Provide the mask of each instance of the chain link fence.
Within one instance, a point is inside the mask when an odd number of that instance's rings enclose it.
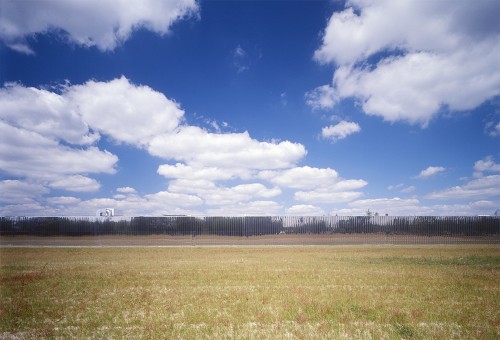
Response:
[[[204,217],[182,216],[154,217],[0,217],[0,246],[105,246],[182,246],[213,245],[337,245],[360,244],[419,244],[500,243],[500,216],[252,216],[240,217],[232,216]]]

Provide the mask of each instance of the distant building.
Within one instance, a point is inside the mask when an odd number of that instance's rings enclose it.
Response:
[[[105,217],[107,218],[112,217],[115,215],[114,208],[103,208],[105,209],[101,209],[97,210],[96,215],[98,217]]]

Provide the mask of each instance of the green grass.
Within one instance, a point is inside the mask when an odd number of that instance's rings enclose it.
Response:
[[[240,339],[297,338],[383,338],[387,339],[500,338],[500,247],[496,245],[468,245],[436,246],[267,247],[100,248],[0,248],[0,338],[78,337],[105,338],[236,338]]]

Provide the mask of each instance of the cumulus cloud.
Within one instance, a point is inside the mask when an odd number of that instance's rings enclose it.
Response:
[[[251,183],[241,184],[230,187],[220,186],[213,182],[205,180],[193,180],[179,179],[170,182],[168,189],[172,192],[194,194],[203,199],[206,204],[211,205],[233,205],[240,202],[249,201],[256,198],[269,198],[277,196],[281,194],[281,190],[277,187],[269,188],[260,183]]]
[[[486,174],[500,172],[500,165],[496,164],[492,156],[488,156],[483,159],[475,162],[473,169],[475,179],[469,181],[462,185],[447,188],[440,190],[434,191],[426,195],[425,198],[433,200],[467,200],[467,203],[434,205],[433,208],[445,215],[465,215],[492,214],[498,207],[500,203],[500,175],[495,174],[487,175]]]
[[[137,193],[136,189],[135,189],[131,187],[120,187],[116,189],[117,192],[127,194],[133,194]]]
[[[488,156],[483,159],[476,162],[475,161],[474,168],[474,177],[483,177],[485,172],[500,172],[500,164],[495,163],[495,162],[492,156]]]
[[[438,166],[429,166],[429,167],[421,171],[415,178],[424,179],[434,176],[446,170],[444,167]]]
[[[31,87],[25,87],[19,84],[13,83],[9,83],[0,90],[0,118],[12,126],[34,132],[53,140],[63,140],[69,144],[86,145],[91,144],[97,141],[100,137],[98,133],[91,131],[89,127],[74,110],[71,109],[67,98],[56,93],[43,89],[39,89]]]
[[[115,155],[91,145],[100,138],[100,133],[108,136],[121,143],[126,143],[139,147],[146,147],[152,138],[161,134],[172,133],[180,124],[184,114],[177,103],[148,87],[132,84],[125,76],[108,82],[89,81],[80,85],[63,85],[60,93],[43,89],[30,88],[17,84],[9,84],[0,90],[0,169],[11,175],[51,180],[53,188],[62,188],[65,182],[67,190],[78,191],[95,191],[100,187],[96,181],[80,175],[88,173],[115,173],[115,165],[118,159]],[[76,175],[57,180],[56,176]],[[75,147],[79,145],[86,147]]]
[[[290,169],[279,171],[263,171],[259,173],[259,178],[267,180],[278,186],[296,189],[312,189],[324,186],[329,186],[335,184],[339,178],[338,172],[330,168],[318,168],[306,166],[302,167],[295,167]]]
[[[135,85],[123,76],[108,82],[89,81],[85,84],[69,86],[63,95],[68,101],[72,109],[77,111],[83,121],[97,130],[111,137],[117,141],[139,146],[146,146],[151,139],[160,134],[173,132],[179,125],[185,113],[176,102],[167,98],[161,93],[154,90],[147,86]]]
[[[94,179],[85,176],[79,175],[73,175],[71,176],[66,176],[50,182],[48,186],[52,188],[77,192],[92,192],[96,191],[100,189],[100,183]]]
[[[174,101],[148,87],[133,84],[124,77],[106,82],[91,81],[80,85],[63,85],[56,91],[26,87],[19,84],[9,84],[0,89],[0,171],[16,177],[26,178],[47,188],[80,192],[93,192],[99,190],[101,184],[86,174],[99,173],[115,174],[118,157],[93,145],[103,134],[120,143],[126,143],[139,147],[145,147],[153,137],[159,134],[170,133],[180,125],[184,113]],[[130,193],[130,189],[125,188],[126,193]]]
[[[262,142],[251,138],[248,132],[218,134],[208,132],[196,126],[182,126],[173,133],[159,135],[152,139],[147,150],[153,155],[167,159],[174,159],[183,161],[193,167],[220,167],[230,169],[247,169],[254,170],[287,168],[295,165],[300,159],[306,155],[306,151],[303,145],[287,141],[277,142]]]
[[[349,180],[341,180],[331,185],[319,187],[313,190],[307,191],[297,191],[294,195],[295,200],[307,202],[328,203],[333,203],[348,202],[356,199],[362,196],[364,194],[358,190],[369,184],[365,181],[360,179],[351,179]]]
[[[427,195],[426,198],[433,199],[484,199],[490,197],[496,197],[500,196],[500,175],[490,175],[467,182],[465,185],[448,188],[438,191],[433,192]]]
[[[356,191],[337,191],[333,192],[329,190],[325,189],[318,189],[311,191],[297,191],[294,195],[294,199],[300,201],[318,203],[340,203],[352,201],[362,196],[362,192]]]
[[[93,1],[3,1],[0,13],[0,38],[11,48],[19,52],[29,54],[34,53],[29,44],[27,38],[50,31],[66,37],[69,41],[86,47],[95,46],[103,51],[113,50],[118,44],[127,40],[133,31],[141,27],[162,35],[168,33],[172,25],[178,20],[197,14],[198,6],[195,0],[148,0],[137,2],[106,0]]]
[[[392,198],[381,198],[357,200],[348,203],[346,208],[333,211],[332,214],[347,215],[365,215],[368,210],[374,213],[377,213],[382,216],[386,214],[391,216],[426,215],[434,215],[437,213],[433,209],[426,206],[423,206],[419,200],[414,198],[410,199],[402,199],[398,197]]]
[[[174,193],[166,191],[162,191],[154,194],[145,195],[146,199],[157,204],[168,206],[183,207],[187,207],[199,205],[204,202],[198,197],[193,195],[189,195],[181,193]]]
[[[333,13],[324,31],[322,45],[314,54],[314,59],[323,64],[334,63],[338,66],[331,84],[313,90],[311,105],[321,107],[320,102],[328,103],[325,107],[331,107],[341,99],[351,97],[358,98],[366,114],[379,116],[388,121],[403,121],[424,126],[444,107],[452,111],[473,109],[486,100],[500,94],[500,72],[497,66],[498,52],[500,48],[500,36],[498,32],[498,4],[494,1],[409,1],[384,1],[352,0],[344,11]],[[370,65],[372,56],[377,61]]]
[[[58,196],[60,197],[51,197],[47,199],[47,202],[52,205],[61,206],[63,206],[74,205],[82,201],[78,198],[74,197],[62,196]]]
[[[106,151],[99,150],[97,147],[75,148],[65,145],[51,138],[48,138],[36,132],[13,126],[8,124],[4,121],[0,119],[0,170],[11,175],[37,179],[53,179],[58,176],[85,173],[107,173],[112,174],[116,172],[114,167],[118,159],[116,156]]]
[[[51,211],[47,209],[47,207],[36,201],[32,201],[34,202],[17,204],[16,203],[0,206],[0,215],[3,216],[50,216],[50,215],[54,216],[59,214],[49,212]]]
[[[330,140],[334,142],[343,139],[352,134],[361,131],[359,124],[343,120],[338,123],[339,124],[327,126],[322,129],[321,134],[322,138]]]
[[[24,181],[18,180],[5,180],[0,182],[0,202],[3,202],[13,204],[22,204],[33,203],[34,199],[38,198],[43,195],[48,193],[50,191],[46,187],[38,183],[32,183]]]
[[[179,104],[147,86],[134,84],[124,77],[107,81],[90,81],[78,85],[64,84],[55,90],[31,88],[18,84],[10,84],[0,89],[0,172],[26,179],[26,183],[44,188],[42,193],[8,208],[13,212],[22,204],[32,204],[33,211],[45,210],[54,214],[61,214],[64,205],[64,214],[90,212],[105,205],[140,213],[193,213],[192,207],[204,206],[206,212],[225,207],[230,211],[241,211],[245,204],[251,204],[254,212],[275,212],[283,206],[269,200],[282,194],[281,188],[302,190],[295,193],[294,199],[310,203],[317,199],[321,202],[346,202],[360,197],[359,189],[366,185],[364,180],[343,180],[334,169],[323,169],[296,165],[308,153],[302,144],[285,141],[260,141],[252,138],[248,132],[230,133],[211,132],[185,122],[184,113]],[[55,198],[39,201],[53,189],[80,192],[97,192],[102,185],[90,175],[100,173],[115,174],[118,157],[95,145],[101,138],[109,138],[118,143],[125,143],[168,161],[173,160],[174,164],[161,164],[156,172],[169,179],[167,190],[142,196],[132,187],[119,187],[112,198],[75,201]],[[242,180],[236,185],[227,181]],[[267,209],[263,207],[264,202],[271,204]],[[20,196],[24,192],[19,185]]]
[[[285,210],[287,215],[298,216],[320,216],[325,215],[325,214],[324,210],[316,206],[312,205],[294,205]]]
[[[265,200],[256,200],[258,201],[242,202],[232,205],[221,207],[207,209],[207,214],[215,216],[268,216],[275,215],[279,214],[283,207],[278,203],[273,201]]]
[[[179,104],[147,86],[133,84],[125,76],[105,82],[99,82],[92,80],[80,85],[63,85],[61,94],[42,89],[28,88],[18,84],[10,84],[0,89],[0,118],[11,126],[37,133],[52,140],[63,140],[68,143],[84,145],[96,142],[100,137],[99,132],[105,134],[120,143],[126,143],[140,147],[144,147],[157,135],[172,133],[182,122],[184,113]]]
[[[296,189],[302,189],[294,193],[295,200],[307,202],[330,203],[345,202],[353,200],[360,197],[363,193],[356,191],[367,185],[366,181],[359,179],[342,179],[334,169],[328,168],[317,168],[306,166],[277,171],[261,171],[258,175],[258,177],[281,187]]]
[[[97,210],[106,207],[111,207],[115,208],[115,213],[119,215],[132,216],[160,216],[165,214],[196,215],[200,215],[202,212],[192,209],[202,205],[202,200],[197,196],[178,193],[173,193],[166,191],[161,191],[156,193],[142,196],[131,192],[112,198],[95,198],[84,200],[75,197],[65,196],[48,197],[40,200],[30,208],[28,204],[16,204],[0,207],[0,214],[5,215],[19,215],[52,216],[62,215],[63,216],[93,216]]]
[[[432,206],[435,215],[450,216],[479,215],[492,215],[498,208],[500,201],[482,200],[475,201],[471,201],[464,204],[437,204]]]
[[[202,179],[211,181],[220,180],[229,180],[237,177],[244,178],[250,177],[249,172],[245,169],[228,169],[217,167],[202,167],[198,168],[181,163],[176,163],[175,165],[165,164],[160,165],[157,171],[159,174],[168,178],[197,180]]]

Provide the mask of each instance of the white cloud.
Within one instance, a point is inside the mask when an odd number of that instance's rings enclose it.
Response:
[[[500,205],[500,201],[479,200],[477,201],[472,201],[465,204],[438,205],[433,205],[432,208],[434,212],[434,215],[449,216],[479,215],[493,215]]]
[[[117,141],[139,146],[146,146],[152,138],[160,134],[173,132],[179,125],[183,117],[184,113],[176,102],[165,97],[162,93],[155,91],[149,87],[132,84],[128,79],[123,77],[106,82],[89,81],[85,84],[69,86],[63,95],[70,103],[70,107],[80,115],[82,120],[94,129],[112,137]]]
[[[3,216],[47,216],[52,215],[54,216],[58,214],[53,213],[49,210],[43,205],[38,202],[33,201],[32,203],[16,204],[16,203],[3,206],[0,206],[0,215]]]
[[[468,46],[476,41],[483,41],[490,38],[496,38],[498,31],[498,20],[497,16],[498,4],[488,0],[471,2],[464,0],[444,0],[437,2],[424,2],[416,0],[400,2],[394,2],[390,0],[373,1],[369,0],[350,0],[347,9],[332,15],[324,33],[322,46],[315,53],[315,59],[323,63],[335,62],[339,64],[349,64],[366,58],[382,50],[401,48],[407,51],[420,50],[433,50],[437,52],[454,50],[464,44]]]
[[[401,191],[399,192],[404,193],[408,193],[412,192],[416,190],[416,187],[414,186],[408,186],[408,187],[401,189]]]
[[[70,202],[71,199],[55,198],[55,204],[52,197],[46,200],[52,205],[44,208],[46,212],[45,215],[50,215],[51,211],[56,211],[56,214],[72,215],[79,216],[93,216],[97,210],[106,207],[111,207],[115,208],[115,213],[119,215],[136,216],[160,216],[166,214],[180,214],[182,215],[201,214],[191,208],[200,206],[203,202],[199,197],[180,193],[173,193],[166,191],[161,191],[157,193],[141,196],[135,194],[123,195],[117,198],[95,198],[87,200]],[[64,210],[57,210],[59,205],[64,205]]]
[[[242,184],[230,187],[217,186],[215,183],[205,180],[193,180],[179,179],[170,182],[169,187],[169,191],[182,193],[193,194],[203,199],[206,204],[211,205],[233,205],[241,202],[248,201],[258,198],[269,198],[277,196],[281,194],[281,190],[277,187],[273,188],[269,188],[260,183],[256,183]]]
[[[339,178],[338,174],[334,169],[328,168],[321,169],[307,166],[302,166],[280,171],[263,171],[259,173],[258,177],[269,181],[276,185],[283,187],[298,189],[312,189],[323,186],[330,186],[337,182]]]
[[[316,206],[312,205],[294,205],[285,210],[287,215],[300,216],[320,216],[325,215],[325,214],[324,210]]]
[[[328,85],[323,85],[316,88],[310,91],[305,94],[306,102],[313,110],[325,109],[329,109],[333,108],[335,104],[339,101],[339,97],[336,90],[332,86]]]
[[[131,187],[120,187],[115,190],[118,192],[128,194],[133,194],[137,193],[136,189],[135,189]]]
[[[500,36],[498,32],[498,5],[493,1],[397,1],[385,0],[381,1],[351,0],[344,11],[333,14],[325,29],[322,46],[315,52],[315,59],[321,63],[336,63],[339,68],[335,71],[332,85],[324,88],[325,95],[316,95],[317,98],[335,98],[332,103],[344,98],[355,97],[360,101],[366,114],[380,116],[390,122],[401,120],[426,126],[443,106],[452,111],[473,109],[486,100],[500,94],[500,71],[497,66],[498,52],[500,48]],[[382,52],[382,59],[371,67],[367,66],[368,58]]]
[[[433,199],[485,199],[489,197],[498,197],[500,194],[500,175],[490,175],[470,181],[462,186],[457,186],[433,192],[427,195],[426,198]]]
[[[394,198],[382,198],[358,200],[348,203],[346,208],[333,211],[332,214],[347,215],[365,215],[368,209],[373,213],[377,212],[379,215],[383,215],[387,214],[391,216],[416,215],[433,215],[434,211],[427,207],[421,205],[419,200],[414,198],[410,199],[403,199],[396,197]]]
[[[0,120],[0,170],[12,175],[37,179],[47,179],[52,180],[59,176],[83,173],[107,173],[112,174],[116,171],[114,167],[118,159],[116,156],[106,151],[102,151],[95,147],[79,148],[74,148],[63,145],[52,139],[43,136],[36,132],[15,127],[7,124],[2,120]]]
[[[396,185],[390,185],[386,188],[390,191],[394,190],[395,189],[399,189],[403,187],[405,185],[402,183],[400,183]]]
[[[250,70],[250,68],[258,62],[262,57],[262,52],[261,48],[257,45],[252,46],[244,45],[239,44],[231,51],[232,63],[236,70],[238,74],[244,73]]]
[[[352,134],[361,131],[360,126],[356,123],[343,120],[335,125],[331,125],[322,129],[321,135],[324,139],[328,139],[334,142],[343,139]]]
[[[49,191],[46,187],[40,184],[17,180],[4,180],[0,182],[0,202],[3,202],[13,204],[30,204],[34,202],[34,199],[41,197],[43,195],[48,193]]]
[[[175,165],[166,164],[160,165],[157,171],[159,174],[168,178],[197,180],[202,179],[210,181],[219,180],[229,180],[237,177],[244,178],[251,177],[248,171],[244,169],[229,169],[214,167],[204,167],[198,168],[180,163],[176,163]]]
[[[174,193],[166,191],[162,191],[157,193],[144,196],[146,199],[155,204],[170,206],[181,207],[188,207],[193,206],[200,205],[204,202],[198,197],[193,195],[189,195],[180,193]]]
[[[485,131],[488,135],[492,137],[496,137],[500,135],[500,122],[492,121],[488,122],[487,122],[485,127]]]
[[[340,178],[335,170],[329,168],[323,169],[305,166],[303,167],[298,167],[282,171],[264,171],[259,174],[260,178],[268,180],[277,185],[290,188],[306,190],[308,191],[298,191],[294,193],[294,199],[300,201],[316,203],[335,203],[351,201],[361,196],[363,192],[355,191],[362,188],[368,184],[366,181],[359,179],[344,179]]]
[[[299,191],[294,194],[295,200],[307,202],[318,203],[339,203],[348,202],[356,199],[364,195],[360,192],[356,191],[340,191],[332,192],[328,190],[317,189],[312,191]]]
[[[174,159],[183,161],[189,165],[197,168],[206,167],[217,167],[229,169],[243,169],[254,170],[287,168],[295,165],[306,153],[304,146],[300,144],[287,141],[279,142],[262,142],[252,139],[247,132],[218,134],[208,132],[198,127],[192,126],[183,126],[173,133],[159,135],[152,139],[147,150],[153,155],[168,159]]]
[[[500,164],[495,163],[492,156],[488,156],[483,159],[476,162],[475,161],[474,168],[474,177],[482,177],[484,172],[500,172]]]
[[[132,2],[124,0],[100,0],[98,1],[3,1],[0,13],[0,38],[10,47],[21,53],[31,54],[33,51],[26,40],[27,37],[45,33],[49,31],[65,34],[70,41],[83,46],[96,46],[102,51],[112,50],[120,43],[128,39],[134,30],[142,27],[162,35],[168,33],[172,24],[185,17],[197,14],[198,6],[195,0],[146,0],[138,2]]]
[[[259,201],[241,202],[233,205],[229,205],[218,208],[213,208],[207,209],[207,214],[214,216],[267,216],[278,215],[283,207],[275,201],[265,201]]]
[[[100,137],[97,131],[101,132],[111,137],[118,142],[122,142],[141,147],[147,145],[151,139],[159,135],[173,132],[183,120],[184,112],[176,102],[165,97],[162,93],[155,91],[147,86],[135,85],[123,76],[107,82],[98,82],[91,80],[81,85],[63,85],[61,94],[42,89],[28,88],[18,84],[9,84],[0,90],[0,118],[11,126],[37,133],[53,140],[63,140],[72,144],[91,144],[97,141]]]
[[[286,141],[259,141],[250,137],[249,133],[212,133],[184,122],[184,112],[176,102],[146,86],[135,85],[123,77],[106,82],[89,81],[80,85],[65,84],[56,90],[30,88],[17,84],[10,84],[0,90],[0,170],[10,175],[25,178],[44,189],[43,195],[29,196],[28,202],[17,202],[17,204],[35,204],[34,200],[40,200],[40,207],[54,214],[63,213],[60,209],[64,205],[64,214],[94,213],[94,209],[104,206],[112,206],[137,214],[171,211],[192,213],[191,207],[205,205],[205,211],[214,210],[210,206],[230,207],[234,212],[250,202],[265,202],[282,194],[280,187],[304,190],[295,193],[295,199],[307,202],[346,202],[357,198],[363,193],[356,191],[367,184],[364,180],[342,180],[335,170],[295,166],[307,153],[303,145]],[[88,175],[94,173],[116,174],[117,157],[106,150],[101,150],[94,145],[102,136],[143,149],[151,154],[179,163],[159,165],[157,172],[170,179],[168,191],[142,196],[133,188],[125,187],[118,188],[113,198],[103,198],[78,202],[64,199],[41,199],[52,189],[82,192],[94,192],[100,189],[100,183]],[[255,211],[276,211],[281,205],[272,203],[267,209],[260,203],[253,203]],[[227,181],[237,179],[247,181],[231,186],[216,181]],[[256,179],[266,180],[275,186],[252,182]],[[10,211],[16,211],[17,207],[11,206]]]
[[[94,179],[85,176],[79,175],[73,175],[71,176],[61,177],[56,180],[52,181],[47,185],[50,187],[56,189],[78,192],[92,192],[96,191],[100,189],[100,183]]]
[[[415,205],[409,200],[406,205],[404,201],[394,207],[391,204],[397,199],[387,199],[387,204],[385,210],[382,201],[380,205],[380,211],[376,210],[383,216],[386,212],[391,216],[409,216],[413,215],[426,216],[459,216],[492,215],[498,207],[500,203],[500,201],[493,201],[483,200],[473,201],[463,204],[444,204],[422,205],[417,200]],[[343,214],[363,214],[363,208],[353,208],[351,209],[343,209]],[[369,202],[365,206],[373,205]]]
[[[280,95],[281,103],[283,107],[287,106],[288,102],[287,98],[287,94],[286,92],[282,92]]]
[[[421,171],[415,178],[423,179],[431,177],[437,175],[437,174],[442,172],[445,171],[445,168],[440,166],[429,166],[429,167]]]
[[[29,55],[34,55],[35,53],[28,45],[27,43],[23,42],[15,43],[7,41],[6,41],[8,46],[13,50],[17,52]],[[9,39],[2,38],[2,39],[9,40]]]
[[[193,193],[200,192],[208,203],[217,205],[273,197],[281,193],[280,188],[267,188],[261,184],[249,183],[231,187],[211,185],[212,181],[239,179],[250,180],[259,171],[294,167],[307,153],[303,145],[286,141],[263,142],[251,138],[248,132],[238,133],[214,133],[183,123],[184,112],[176,102],[146,86],[135,85],[123,77],[105,82],[89,81],[80,85],[64,85],[59,87],[59,92],[25,87],[18,84],[10,84],[0,90],[0,170],[11,175],[39,181],[52,188],[73,191],[97,191],[101,184],[88,176],[89,172],[114,174],[118,157],[93,145],[101,136],[110,137],[118,143],[126,143],[146,150],[152,155],[179,162],[174,165],[164,164],[159,167],[157,172],[167,178],[210,181],[208,185]],[[118,191],[117,199],[123,199],[129,192]],[[178,183],[170,183],[175,187]]]
[[[90,81],[82,85],[65,85],[61,87],[61,94],[43,89],[27,88],[18,84],[9,84],[0,90],[0,170],[14,176],[23,177],[46,184],[50,188],[84,192],[98,191],[101,185],[94,179],[87,177],[87,173],[103,173],[114,174],[118,159],[115,155],[91,145],[100,138],[98,131],[118,141],[128,143],[140,147],[146,145],[153,136],[164,133],[169,133],[178,127],[184,113],[175,102],[146,86],[135,86],[124,77],[107,82]]]
[[[63,196],[59,196],[61,197],[51,197],[47,199],[47,202],[52,205],[61,206],[74,205],[82,201],[78,198],[74,197]]]
[[[248,70],[250,66],[250,57],[249,57],[247,52],[239,45],[232,51],[233,59],[233,63],[237,70],[237,73],[242,73]]]
[[[0,89],[0,118],[12,126],[34,132],[53,140],[63,140],[72,144],[85,145],[94,143],[100,138],[99,134],[91,131],[88,126],[75,111],[70,106],[66,97],[47,90],[30,87],[25,87],[19,84],[11,83]]]

